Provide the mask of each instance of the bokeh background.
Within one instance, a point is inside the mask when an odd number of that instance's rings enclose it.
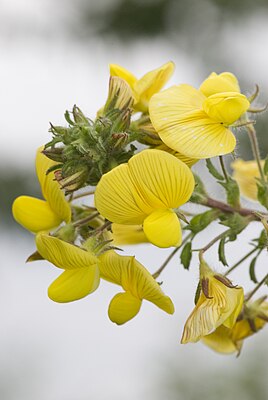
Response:
[[[198,279],[197,265],[193,264],[190,272],[183,270],[178,258],[173,261],[161,276],[164,290],[174,299],[176,312],[171,318],[147,302],[143,304],[140,314],[125,326],[117,327],[108,320],[107,308],[116,288],[104,283],[94,294],[76,303],[63,305],[53,303],[47,298],[46,289],[59,272],[46,262],[26,264],[24,260],[35,250],[33,236],[15,224],[11,215],[11,203],[19,194],[40,195],[34,171],[34,160],[36,148],[49,140],[49,120],[57,125],[64,124],[63,112],[76,104],[89,116],[93,117],[106,99],[109,63],[119,63],[138,76],[172,59],[176,64],[176,71],[170,83],[189,83],[196,86],[211,72],[233,71],[239,78],[243,90],[246,94],[253,92],[256,82],[261,86],[259,105],[264,105],[268,98],[268,2],[264,0],[91,0],[0,0],[0,197],[0,247],[1,251],[0,274],[1,321],[0,338],[0,400],[100,400],[221,399],[267,400],[268,396],[267,374],[268,336],[267,329],[248,339],[239,358],[218,355],[201,344],[183,346],[179,344],[183,324],[193,305],[193,296]],[[128,254],[135,254],[153,272],[161,265],[170,251],[146,246],[125,249]],[[258,235],[259,227],[254,224],[241,235],[241,239],[228,247],[234,262],[240,258],[249,240]],[[263,157],[268,153],[267,117],[264,113],[258,120],[257,127]],[[238,153],[250,160],[251,156],[245,131],[241,130],[238,134]],[[233,277],[241,283],[248,281],[246,262]],[[200,243],[204,245],[220,227],[213,227],[205,231]],[[222,269],[212,249],[208,254],[208,260],[215,268]],[[257,275],[261,278],[268,263],[264,256],[257,267]],[[216,197],[217,192],[200,163],[198,166]]]

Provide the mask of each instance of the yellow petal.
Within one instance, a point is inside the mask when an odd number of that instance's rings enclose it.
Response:
[[[256,161],[243,161],[242,159],[238,159],[231,164],[234,171],[233,176],[237,182],[239,186],[240,191],[242,195],[252,200],[257,200],[257,183],[255,178],[259,178],[259,170]],[[261,160],[261,166],[263,167],[265,161]]]
[[[119,65],[115,64],[111,64],[109,65],[110,69],[110,75],[119,77],[125,80],[130,86],[133,89],[135,82],[136,84],[137,79],[131,72]]]
[[[127,107],[131,108],[133,104],[133,98],[132,91],[128,83],[123,80],[123,79],[116,76],[111,76],[109,84],[109,88],[108,99],[104,107],[105,111],[110,108],[110,107],[112,103],[112,109],[117,109],[122,110]]]
[[[165,151],[171,154],[177,158],[181,161],[185,163],[188,167],[192,167],[193,165],[199,161],[199,159],[191,158],[184,155],[178,152],[177,152],[164,144],[163,142],[162,144],[156,147],[155,148],[155,149]]]
[[[231,314],[228,317],[222,324],[228,328],[232,328],[235,325],[237,318],[241,311],[243,305],[244,299],[244,292],[242,288],[240,287],[236,287],[232,288],[227,288],[226,294],[227,302],[227,308],[226,312],[228,313],[230,309],[233,310]]]
[[[76,269],[83,268],[95,267],[97,263],[97,257],[93,254],[76,246],[69,243],[63,241],[55,237],[50,236],[44,233],[40,233],[36,235],[36,244],[38,252],[42,255],[43,258],[52,263],[59,268],[68,270],[72,270]]]
[[[91,268],[84,268],[64,271],[48,288],[48,295],[50,299],[56,302],[63,303],[78,300],[82,298],[95,291],[99,285],[100,280],[99,275],[99,269],[96,264],[89,267]]]
[[[112,222],[128,224],[132,225],[135,224],[141,224],[145,218],[147,213],[151,212],[152,208],[140,200],[138,205],[137,203],[135,193],[136,192],[135,187],[129,175],[129,169],[127,164],[122,164],[109,172],[103,175],[96,188],[95,195],[95,204],[100,214]]]
[[[202,293],[193,311],[186,322],[184,329],[182,340],[182,343],[195,342],[199,340],[204,336],[209,335],[214,330],[222,324],[229,328],[233,326],[242,308],[244,296],[243,295],[243,289],[239,287],[232,288],[227,286],[213,276],[208,277],[208,294],[210,298],[208,298]],[[207,272],[210,276],[211,271]]]
[[[199,89],[206,97],[210,96],[217,93],[226,92],[235,92],[240,93],[240,89],[239,84],[237,79],[232,73],[226,72],[219,74],[219,75],[214,72],[210,74],[210,75],[201,85]]]
[[[158,150],[145,150],[140,153],[132,157],[127,164],[122,164],[103,176],[100,181],[95,192],[95,203],[99,213],[112,222],[131,225],[136,224],[142,224],[145,218],[156,209],[176,208],[185,203],[190,197],[194,188],[194,180],[192,172],[185,164],[168,153]]]
[[[162,210],[157,210],[152,213],[145,219],[143,224],[144,232],[149,241],[153,244],[159,247],[164,248],[175,246],[179,246],[182,240],[182,236],[180,223],[177,216],[173,211],[169,209],[164,210],[160,209]]]
[[[216,121],[229,125],[233,123],[239,119],[244,112],[249,108],[250,104],[246,97],[240,93],[230,92],[225,92],[212,95],[205,100],[203,104],[203,108],[209,117]]]
[[[43,147],[40,147],[37,152],[36,157],[36,170],[37,174],[41,187],[44,198],[48,201],[50,208],[60,217],[61,221],[70,222],[71,218],[71,209],[70,204],[66,200],[63,192],[60,188],[59,184],[55,180],[53,172],[47,173],[48,169],[53,166],[57,164],[57,163],[51,160],[42,153]]]
[[[173,73],[175,66],[173,62],[169,62],[154,70],[147,73],[140,79],[136,83],[133,88],[135,96],[138,100],[137,104],[135,104],[135,109],[143,112],[147,112],[148,108],[149,101],[153,95],[161,90],[162,88],[170,78]]]
[[[108,251],[99,257],[100,262],[99,266],[102,278],[111,282],[121,285],[125,291],[131,293],[131,295],[141,300],[145,299],[153,303],[158,307],[170,314],[174,313],[174,307],[170,298],[164,294],[159,285],[145,267],[136,260],[135,257],[125,256],[121,256],[113,251]]]
[[[136,316],[140,309],[142,302],[141,300],[135,297],[129,292],[119,293],[111,300],[108,311],[109,318],[114,322],[119,325],[123,324],[131,319]]]
[[[196,342],[213,331],[215,329],[221,324],[220,316],[222,307],[215,299],[207,299],[202,293],[194,309],[188,318],[185,324],[181,342],[183,344],[190,342]]]
[[[167,152],[152,149],[143,151],[131,158],[128,163],[131,177],[139,197],[142,198],[142,201],[151,205],[151,210],[158,208],[166,209],[167,208],[176,208],[188,201],[193,191],[195,183],[191,170],[182,162]],[[150,207],[146,213],[150,213]]]
[[[15,220],[25,228],[32,232],[36,233],[40,231],[50,230],[55,227],[56,227],[61,223],[61,219],[51,209],[47,201],[42,200],[35,198],[27,196],[20,196],[13,202],[12,211]]]
[[[112,226],[112,232],[113,244],[115,245],[136,244],[149,242],[145,234],[141,225],[126,225],[113,223]]]
[[[202,109],[202,104],[206,98],[202,93],[188,85],[175,86],[153,96],[150,102],[149,112],[152,123],[162,140],[167,146],[180,153],[188,157],[197,159],[208,158],[229,153],[233,151],[236,144],[236,140],[232,132],[220,123],[210,118]]]
[[[238,351],[236,350],[238,350],[235,344],[231,338],[231,330],[222,325],[221,325],[212,333],[202,338],[202,342],[215,351],[220,353],[227,354],[233,353]]]

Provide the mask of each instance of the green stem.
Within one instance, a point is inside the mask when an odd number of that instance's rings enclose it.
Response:
[[[253,296],[261,286],[265,283],[268,278],[268,274],[267,273],[264,277],[256,286],[248,296],[246,296],[246,299],[247,301],[253,297]]]
[[[207,244],[206,246],[199,250],[199,259],[201,256],[201,259],[204,252],[205,252],[211,247],[218,241],[227,235],[228,235],[229,232],[231,232],[231,229],[228,229],[218,235]]]
[[[99,214],[99,212],[96,212],[92,214],[87,217],[86,217],[75,222],[73,224],[74,227],[78,227],[82,226],[86,224],[90,221],[97,217]]]
[[[168,264],[178,251],[183,245],[186,241],[192,237],[192,233],[191,233],[185,237],[182,242],[180,246],[175,248],[170,254],[165,261],[156,272],[152,274],[153,278],[155,279],[159,278],[158,277]]]
[[[219,158],[223,174],[225,178],[225,179],[227,183],[229,179],[228,174],[225,167],[223,156],[219,156]]]
[[[228,270],[224,275],[226,276],[228,275],[235,269],[244,261],[249,257],[255,252],[259,249],[257,248],[255,248],[253,249],[243,257],[236,263],[230,268]]]
[[[95,193],[95,189],[94,191],[90,191],[79,194],[73,196],[71,200],[72,200],[84,197],[85,196],[89,196],[94,194]]]
[[[263,170],[261,165],[261,161],[259,147],[256,132],[254,127],[251,123],[250,125],[247,125],[247,129],[250,140],[253,153],[255,159],[257,163],[258,168],[260,175],[262,181],[265,182],[265,178]]]

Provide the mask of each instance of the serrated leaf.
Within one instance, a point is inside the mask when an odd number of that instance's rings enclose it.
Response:
[[[255,267],[258,255],[257,256],[253,258],[250,264],[249,271],[250,276],[251,280],[255,283],[258,283],[255,273]]]
[[[208,170],[213,177],[219,180],[224,180],[224,178],[215,167],[211,161],[212,160],[208,159],[206,161],[206,165],[208,169]]]
[[[180,257],[181,262],[185,269],[189,269],[190,264],[192,256],[192,248],[191,241],[190,241],[188,242],[187,242],[182,250]]]
[[[239,187],[237,183],[234,179],[230,178],[229,178],[227,182],[219,182],[224,188],[226,192],[227,199],[228,205],[229,203],[232,207],[239,208],[240,206],[240,192]]]
[[[221,261],[224,266],[228,266],[228,263],[226,259],[225,252],[225,242],[226,238],[225,237],[221,239],[219,243],[219,244],[218,252],[220,263]]]
[[[189,224],[185,229],[189,229],[190,230],[195,234],[205,229],[210,223],[216,219],[219,214],[219,210],[209,210],[205,212],[194,216],[191,220]]]

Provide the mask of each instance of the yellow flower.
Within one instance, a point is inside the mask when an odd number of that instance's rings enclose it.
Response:
[[[255,333],[262,329],[268,320],[268,302],[264,301],[264,297],[252,303],[245,305],[245,309],[242,315],[231,329],[227,328],[222,325],[217,328],[216,331],[202,338],[202,342],[218,353],[228,354],[236,352],[240,353],[243,344],[243,340],[251,336]]]
[[[128,256],[121,256],[111,250],[99,256],[99,265],[102,278],[110,282],[120,285],[125,290],[115,295],[111,301],[109,307],[108,314],[111,321],[119,325],[123,324],[136,316],[140,309],[143,299],[154,303],[156,306],[170,314],[174,314],[174,307],[170,298],[164,294],[159,285],[152,276],[134,257]]]
[[[153,150],[145,150],[131,158],[127,164],[122,164],[109,172],[103,176],[97,186],[95,193],[95,204],[100,214],[112,222],[120,224],[131,225],[139,225],[143,224],[143,229],[146,236],[149,241],[157,246],[162,247],[178,246],[181,242],[181,227],[177,216],[173,209],[177,208],[189,200],[194,188],[194,178],[189,168],[185,164],[166,152],[152,149]]]
[[[234,76],[229,73],[225,73],[218,75],[213,72],[202,84],[198,90],[189,85],[185,84],[175,86],[156,94],[151,98],[149,106],[149,112],[152,123],[155,129],[164,143],[169,147],[178,152],[183,154],[188,157],[200,159],[212,157],[229,153],[234,150],[236,143],[235,135],[227,128],[242,116],[242,114],[248,109],[250,104],[246,97],[240,93],[238,82]]]
[[[68,243],[44,233],[38,233],[36,236],[36,243],[37,249],[42,257],[64,271],[48,288],[48,297],[54,301],[62,303],[78,300],[93,292],[98,288],[100,281],[100,277],[112,283],[120,285],[124,289],[124,293],[118,293],[111,301],[108,313],[111,320],[118,324],[122,324],[133,318],[137,314],[140,309],[143,299],[150,301],[163,310],[170,314],[174,313],[174,307],[170,298],[163,293],[159,285],[153,278],[149,272],[133,257],[117,255],[113,250],[106,252],[98,257],[93,253],[84,249]]]
[[[252,160],[253,161],[245,161],[241,159],[238,159],[231,164],[234,171],[233,177],[237,182],[239,186],[240,191],[242,195],[252,200],[257,200],[257,182],[255,178],[259,178],[260,176],[259,170],[256,161]],[[265,161],[261,160],[261,166],[263,167]]]
[[[60,188],[59,184],[55,181],[53,173],[46,174],[47,170],[56,163],[42,154],[43,147],[40,147],[37,152],[36,157],[36,169],[37,175],[45,201],[40,199],[27,196],[21,196],[15,199],[12,208],[13,216],[17,222],[27,229],[33,232],[38,232],[44,230],[49,230],[59,225],[64,220],[67,224],[71,219],[71,209],[69,204],[65,199],[64,194]]]
[[[36,244],[38,252],[45,259],[64,271],[48,288],[48,297],[54,301],[62,303],[69,302],[80,299],[95,291],[99,285],[100,280],[100,276],[97,257],[92,253],[44,233],[38,233],[36,236]]]
[[[174,71],[174,62],[169,62],[156,69],[145,74],[142,78],[138,79],[130,72],[124,68],[118,65],[114,64],[110,64],[110,76],[117,76],[125,80],[130,86],[133,92],[133,95],[135,99],[134,107],[135,111],[148,112],[148,104],[150,99],[155,93],[159,92],[169,79]]]
[[[200,267],[200,273],[201,293],[196,305],[186,322],[183,333],[181,343],[196,342],[213,331],[221,325],[229,328],[233,327],[240,312],[242,307],[244,298],[243,289],[240,287],[233,286],[231,282],[225,277],[212,271],[203,260]]]

